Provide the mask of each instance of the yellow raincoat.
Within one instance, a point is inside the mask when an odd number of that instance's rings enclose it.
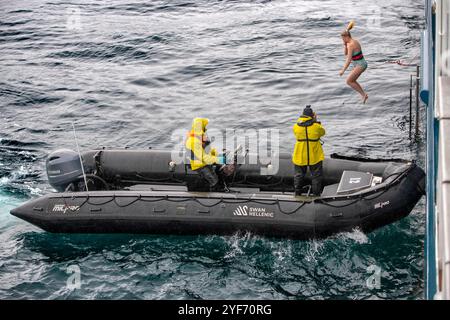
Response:
[[[194,118],[192,125],[192,130],[188,134],[185,146],[191,153],[191,158],[190,162],[192,170],[197,170],[207,165],[211,165],[217,163],[218,161],[216,154],[217,153],[215,149],[211,149],[210,153],[205,150],[207,142],[206,127],[209,121],[205,118]]]
[[[325,135],[325,130],[321,124],[314,122],[312,118],[307,116],[301,116],[297,121],[293,128],[294,134],[297,140],[292,157],[292,160],[294,164],[299,166],[314,165],[324,160],[324,153],[319,139]]]

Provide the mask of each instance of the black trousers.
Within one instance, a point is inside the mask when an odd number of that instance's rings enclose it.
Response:
[[[321,161],[314,165],[309,166],[312,178],[312,188],[311,190],[314,195],[320,196],[322,191],[323,177],[322,178],[323,170],[323,162]],[[307,171],[308,166],[299,166],[295,165],[294,186],[296,194],[300,194],[302,189],[305,185],[305,178]]]
[[[206,166],[201,168],[197,170],[196,170],[200,177],[204,180],[209,184],[210,190],[213,190],[218,189],[219,185],[219,178],[212,165],[208,165]]]

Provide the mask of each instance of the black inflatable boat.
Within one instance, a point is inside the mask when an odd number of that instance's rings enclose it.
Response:
[[[394,222],[408,215],[424,193],[424,171],[414,163],[401,160],[375,160],[351,158],[334,155],[324,161],[324,189],[320,197],[310,197],[306,187],[304,196],[294,197],[293,182],[294,169],[289,154],[281,154],[279,158],[279,169],[276,173],[261,175],[262,169],[269,169],[270,165],[248,164],[249,155],[244,155],[233,174],[225,178],[230,192],[210,192],[202,190],[203,182],[188,164],[172,162],[171,152],[150,150],[96,150],[82,153],[83,169],[80,164],[80,155],[69,150],[60,150],[51,154],[47,160],[47,172],[50,184],[58,191],[30,201],[11,211],[11,214],[29,222],[49,232],[64,233],[138,233],[161,234],[211,234],[224,235],[242,231],[268,236],[300,239],[321,238],[356,228],[368,232]]]

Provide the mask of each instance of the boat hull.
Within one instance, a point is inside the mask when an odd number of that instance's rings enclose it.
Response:
[[[196,235],[203,234],[228,235],[242,231],[270,237],[301,239],[323,238],[337,233],[351,231],[356,228],[368,232],[392,223],[408,215],[423,195],[424,185],[424,171],[411,162],[390,184],[353,195],[318,198],[295,197],[291,194],[281,193],[257,192],[216,193],[169,190],[99,191],[49,194],[28,202],[10,212],[10,213],[47,231],[57,233],[125,233]]]

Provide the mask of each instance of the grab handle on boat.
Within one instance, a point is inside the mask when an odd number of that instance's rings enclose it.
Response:
[[[310,193],[312,189],[312,185],[308,185],[307,188],[308,186],[307,197],[311,196],[310,195]]]

